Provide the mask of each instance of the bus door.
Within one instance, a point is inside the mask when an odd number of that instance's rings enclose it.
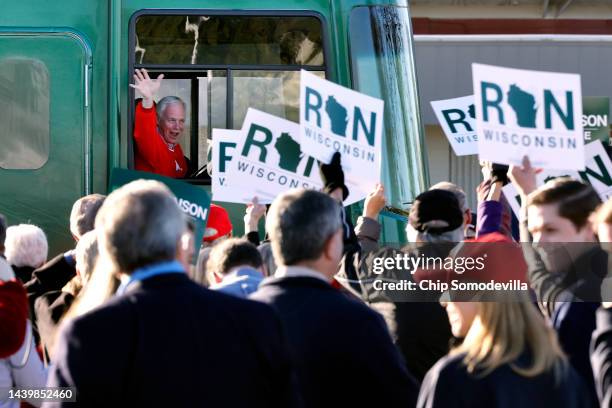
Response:
[[[50,243],[49,254],[75,245],[70,237],[68,221],[72,203],[82,195],[90,193],[91,185],[91,147],[89,121],[89,74],[91,66],[91,54],[87,42],[76,32],[51,29],[46,31],[0,31],[0,122],[3,128],[0,134],[0,207],[10,224],[31,223],[38,225],[46,232]]]

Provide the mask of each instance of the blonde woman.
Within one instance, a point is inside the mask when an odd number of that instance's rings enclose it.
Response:
[[[553,329],[549,327],[526,295],[502,295],[499,302],[453,302],[443,303],[448,315],[453,335],[458,338],[464,338],[463,342],[444,357],[427,373],[420,391],[418,407],[427,408],[452,407],[553,407],[558,408],[589,407],[594,406],[581,380],[567,361],[560,347]]]

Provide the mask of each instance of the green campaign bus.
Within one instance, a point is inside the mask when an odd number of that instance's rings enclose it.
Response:
[[[410,18],[407,0],[172,0],[63,0],[59,2],[24,0],[4,4],[4,11],[0,16],[0,119],[0,210],[11,224],[32,223],[44,228],[50,243],[50,255],[74,246],[67,224],[72,203],[79,197],[91,193],[106,193],[112,168],[134,168],[133,128],[136,93],[130,86],[135,68],[145,68],[153,75],[165,74],[160,95],[177,95],[186,102],[186,123],[180,146],[195,168],[205,168],[212,128],[240,128],[249,106],[296,122],[299,118],[299,71],[303,69],[385,101],[385,112],[382,175],[391,207],[403,210],[428,183],[417,93]],[[391,211],[381,216],[385,241],[403,241],[403,218]],[[221,204],[230,210],[236,234],[242,234],[243,205]],[[210,179],[193,178],[186,180],[210,191]],[[359,205],[354,205],[351,213],[359,214]]]

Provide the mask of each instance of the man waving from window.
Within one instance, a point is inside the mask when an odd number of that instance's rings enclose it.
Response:
[[[135,152],[135,169],[174,178],[183,178],[187,174],[188,164],[178,141],[183,132],[185,119],[185,102],[176,96],[167,96],[163,98],[155,105],[154,100],[163,79],[163,74],[158,75],[157,79],[151,79],[145,69],[136,69],[134,76],[135,84],[129,84],[134,88],[144,97],[137,103],[135,117],[134,138],[136,147]]]

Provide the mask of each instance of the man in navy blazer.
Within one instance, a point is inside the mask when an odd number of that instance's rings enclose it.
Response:
[[[340,204],[325,194],[310,190],[294,190],[277,197],[270,208],[266,225],[276,262],[279,266],[274,277],[265,280],[251,298],[272,305],[279,313],[287,331],[304,402],[307,407],[348,407],[361,406],[406,407],[415,406],[418,394],[418,384],[408,372],[401,356],[393,344],[382,317],[362,303],[351,299],[330,285],[343,253],[343,242]]]
[[[121,281],[117,295],[103,305],[67,323],[60,334],[55,351],[55,358],[48,385],[52,387],[76,387],[76,406],[87,407],[143,406],[154,407],[292,407],[299,403],[289,353],[278,316],[268,306],[208,290],[189,280],[181,264],[175,260],[186,225],[183,215],[169,190],[159,182],[139,180],[123,187],[110,194],[97,216],[96,223],[101,258],[111,261]],[[52,403],[47,406],[63,406],[63,403]]]

